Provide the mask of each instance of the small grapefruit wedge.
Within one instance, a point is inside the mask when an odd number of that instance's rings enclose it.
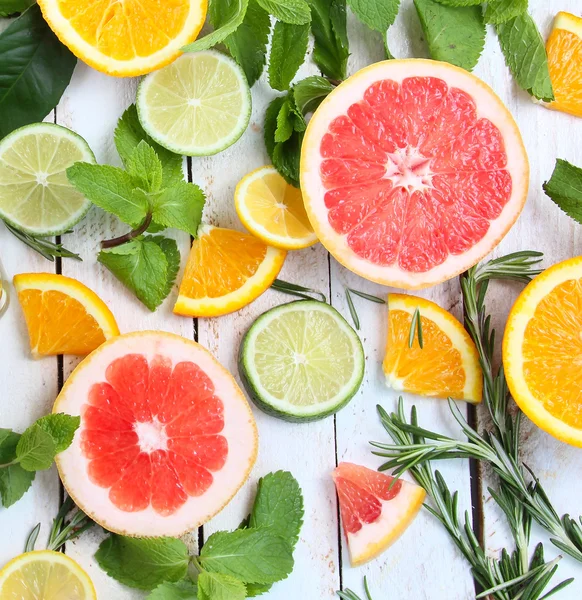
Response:
[[[451,278],[475,264],[503,238],[520,213],[527,197],[529,170],[527,155],[516,123],[502,102],[486,84],[469,73],[450,64],[421,59],[382,61],[361,70],[336,88],[319,106],[308,125],[301,151],[301,188],[307,213],[317,236],[340,263],[365,278],[383,284],[406,289],[420,289]]]
[[[68,379],[54,405],[54,411],[81,416],[81,424],[70,447],[57,457],[57,464],[64,486],[80,508],[106,529],[120,534],[134,536],[178,536],[204,523],[227,504],[247,478],[257,456],[257,430],[249,405],[231,375],[201,345],[173,334],[147,331],[123,335],[107,342],[81,362]]]
[[[342,523],[348,546],[352,566],[358,566],[376,557],[383,552],[401,535],[414,519],[422,506],[426,493],[424,489],[412,483],[402,480],[394,481],[393,477],[356,464],[341,462],[332,475],[338,494]]]

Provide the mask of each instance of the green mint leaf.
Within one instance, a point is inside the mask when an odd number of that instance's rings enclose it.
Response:
[[[550,78],[546,51],[542,37],[535,23],[529,14],[525,13],[496,26],[499,39],[506,63],[519,86],[530,94],[537,98],[548,102],[554,99],[553,89]]]
[[[174,186],[166,189],[152,199],[152,219],[157,225],[179,229],[186,232],[195,238],[201,220],[206,196],[196,184],[182,182]]]
[[[7,26],[0,36],[0,139],[19,127],[42,120],[58,103],[71,78],[77,59],[56,37],[44,19],[38,6],[34,5]]]
[[[153,147],[143,140],[134,149],[129,157],[126,167],[128,173],[134,181],[135,186],[145,189],[148,192],[157,192],[161,189],[162,183],[163,171],[162,164]]]
[[[269,527],[272,531],[286,540],[293,549],[296,545],[303,521],[304,511],[303,496],[297,480],[289,472],[279,471],[267,475],[259,480],[257,493],[251,514],[249,524],[250,528],[258,528]]]
[[[151,538],[133,538],[112,534],[100,544],[95,556],[100,567],[110,576],[127,586],[140,589],[151,590],[166,582],[176,582],[186,577],[189,560],[188,548],[181,540],[169,537]]]
[[[238,0],[232,4],[230,9],[223,20],[223,24],[212,32],[202,37],[182,48],[182,52],[195,52],[208,49],[225,40],[230,35],[235,32],[244,20],[248,6],[250,0]],[[219,0],[212,0],[213,3]]]
[[[293,120],[292,122],[290,104],[287,99],[282,105],[278,115],[277,116],[277,125],[274,136],[275,142],[285,142],[290,138],[294,131]]]
[[[276,142],[275,136],[278,125],[278,117],[281,110],[286,101],[286,96],[281,96],[275,98],[269,105],[265,113],[264,130],[264,138],[265,144],[269,157],[272,157]]]
[[[488,0],[437,0],[440,4],[448,6],[457,7],[475,6],[483,4]]]
[[[35,0],[0,0],[0,17],[6,17],[17,14],[25,11],[29,7],[35,3]]]
[[[21,467],[27,471],[32,471],[47,470],[52,466],[56,453],[56,444],[51,435],[38,425],[34,424],[23,433],[18,442],[16,449],[16,459]]]
[[[136,106],[132,104],[127,109],[119,120],[116,127],[114,137],[116,148],[125,167],[128,168],[128,163],[131,155],[140,142],[144,141],[153,148],[159,159],[162,164],[163,175],[162,180],[162,186],[168,187],[184,180],[183,167],[183,157],[172,152],[161,146],[150,137],[143,129],[140,123]]]
[[[348,4],[357,17],[361,21],[373,30],[384,34],[387,30],[394,22],[398,13],[400,5],[400,0],[348,0]]]
[[[490,0],[487,4],[484,16],[487,23],[500,24],[505,22],[526,12],[528,8],[528,0]]]
[[[237,579],[228,575],[203,571],[198,578],[198,600],[243,600],[247,596],[245,585]]]
[[[9,429],[0,428],[0,465],[2,465],[11,462],[16,456],[16,448],[21,435]]]
[[[349,56],[349,46],[347,38],[346,21],[346,7],[345,0],[308,0],[311,8],[312,16],[311,27],[314,38],[313,59],[323,75],[340,81],[346,78],[347,61]]]
[[[544,183],[543,188],[545,192],[558,207],[568,215],[580,223],[582,223],[582,169],[573,165],[567,161],[562,159],[558,159],[550,180]]]
[[[288,24],[295,24],[299,25],[309,23],[311,19],[311,15],[309,6],[305,0],[256,0],[267,12],[278,20]]]
[[[23,497],[30,487],[35,477],[35,472],[25,470],[18,463],[7,467],[0,468],[0,504],[7,508],[11,506]]]
[[[444,6],[433,0],[414,0],[415,5],[429,49],[432,59],[445,61],[470,71],[476,66],[484,47],[486,31],[481,8],[477,6],[459,7]]]
[[[107,165],[100,165],[78,162],[67,169],[67,176],[70,182],[94,204],[104,210],[114,214],[122,221],[134,227],[140,224],[146,216],[148,211],[147,198],[142,194],[134,194],[134,183],[130,175],[122,169]]]
[[[314,111],[324,99],[333,89],[332,84],[325,78],[318,76],[311,76],[300,81],[293,86],[294,97],[296,105],[301,113],[305,115]]]
[[[72,416],[65,414],[60,413],[56,414],[49,414],[37,420],[35,424],[51,436],[55,444],[57,454],[62,452],[68,448],[72,442],[76,431],[80,425],[80,417],[76,416]]]
[[[213,572],[217,572],[234,577],[245,583],[273,583],[284,579],[291,573],[293,566],[292,550],[287,542],[268,528],[236,530],[232,532],[217,532],[211,536],[203,547],[200,556],[200,561],[204,569]]]
[[[269,60],[269,82],[272,88],[283,91],[288,89],[299,68],[303,64],[307,51],[310,28],[309,24],[296,25],[278,21],[275,25],[273,33],[271,50]]]
[[[191,582],[186,580],[173,583],[163,583],[155,588],[147,597],[146,600],[197,600],[198,596],[197,586]]]
[[[161,236],[154,236],[147,238],[152,242],[157,244],[164,253],[168,266],[166,277],[166,283],[164,293],[164,298],[168,296],[171,292],[175,282],[180,266],[181,257],[175,240]]]

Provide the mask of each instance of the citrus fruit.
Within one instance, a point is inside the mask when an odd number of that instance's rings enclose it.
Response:
[[[383,552],[401,535],[414,519],[423,504],[426,494],[423,488],[412,483],[400,479],[395,482],[393,477],[353,463],[341,462],[333,472],[332,476],[337,490],[344,533],[347,540],[352,566],[358,566],[376,557]]]
[[[195,39],[204,24],[208,0],[173,0],[169,1],[151,0],[126,0],[122,2],[113,2],[109,0],[39,0],[39,4],[45,19],[58,38],[81,60],[96,69],[110,75],[124,77],[141,75],[159,68],[171,62],[181,54],[181,48]]]
[[[265,412],[287,421],[310,421],[320,419],[336,412],[348,403],[357,392],[363,380],[365,363],[363,347],[357,334],[337,311],[326,303],[315,301],[296,301],[271,309],[258,318],[243,337],[239,354],[239,370],[244,384],[254,403]]]
[[[340,263],[365,278],[380,283],[406,289],[418,289],[449,279],[473,265],[490,251],[507,232],[519,214],[526,200],[529,176],[528,160],[516,123],[501,101],[487,85],[469,73],[450,64],[420,59],[383,61],[361,70],[332,91],[315,112],[307,128],[301,151],[301,186],[306,210],[318,238]]]
[[[503,364],[508,385],[514,399],[526,415],[539,427],[560,440],[582,448],[582,391],[580,366],[582,361],[582,257],[576,257],[555,265],[536,277],[520,294],[509,315],[503,341]]]
[[[174,308],[175,313],[187,316],[204,317],[213,317],[233,312],[245,306],[254,300],[270,287],[281,269],[286,256],[286,251],[268,246],[253,236],[229,229],[206,226],[199,228],[198,238],[194,240],[179,291],[179,295]]]
[[[547,43],[548,64],[555,100],[548,107],[582,117],[582,18],[566,12],[559,12],[554,21],[553,29]]]
[[[482,372],[476,347],[461,323],[448,312],[433,302],[415,296],[399,294],[388,294],[388,330],[386,350],[383,366],[387,384],[395,390],[428,396],[458,399],[478,404],[482,398]],[[419,346],[418,333],[414,333],[413,347],[409,346],[411,327],[414,313],[418,309],[420,314],[423,348]]]
[[[142,127],[155,141],[175,153],[195,156],[216,154],[235,143],[247,128],[251,113],[251,94],[244,72],[234,60],[217,51],[209,50],[201,52],[183,55],[173,63],[147,76],[138,87],[137,108]]]
[[[245,176],[238,184],[235,193],[235,206],[240,219],[248,230],[267,244],[288,250],[304,249],[318,242],[317,238],[312,228],[304,208],[301,191],[287,183],[272,165],[259,168]]]
[[[257,456],[257,430],[249,405],[233,378],[203,347],[192,341],[170,333],[147,331],[120,336],[104,344],[79,364],[65,384],[54,405],[54,411],[81,416],[81,423],[71,446],[57,457],[56,461],[64,486],[77,505],[95,521],[110,531],[133,536],[178,536],[206,522],[227,504],[247,478]]]
[[[85,355],[93,351],[108,339],[119,335],[119,330],[113,315],[107,306],[91,289],[74,279],[60,275],[47,273],[29,273],[15,275],[14,284],[25,318],[30,340],[31,352],[35,356],[62,354]]]
[[[50,123],[36,123],[13,131],[0,142],[0,217],[22,231],[34,236],[58,235],[68,230],[85,216],[92,204],[68,182],[65,170],[77,161],[95,163],[95,158],[85,140],[69,129]]]
[[[93,585],[90,579],[83,569],[73,560],[63,553],[46,550],[44,551],[32,551],[19,555],[7,564],[0,571],[0,598],[7,600],[96,600],[97,596]]]

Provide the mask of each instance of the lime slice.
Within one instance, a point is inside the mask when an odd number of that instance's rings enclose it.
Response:
[[[150,136],[160,144],[173,152],[190,156],[211,155],[222,151],[237,141],[248,126],[251,112],[251,93],[244,73],[234,60],[216,51],[208,51],[183,55],[172,64],[148,75],[139,86],[137,97],[138,114],[143,127]]]
[[[33,236],[57,235],[65,232],[82,219],[92,204],[68,182],[65,170],[77,161],[95,162],[95,158],[85,140],[69,129],[51,123],[37,123],[15,130],[0,142],[0,217],[15,227]]]
[[[264,411],[282,419],[290,421],[308,421],[320,419],[334,413],[347,404],[360,388],[364,374],[364,351],[358,335],[335,309],[322,302],[314,301],[297,301],[274,308],[259,317],[244,336],[240,350],[239,367],[244,384],[255,404]]]

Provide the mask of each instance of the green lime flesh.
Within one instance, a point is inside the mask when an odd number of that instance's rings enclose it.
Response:
[[[201,52],[183,55],[173,63],[147,76],[139,86],[137,98],[138,115],[145,131],[161,145],[173,152],[190,156],[203,156],[215,154],[229,147],[239,139],[248,126],[252,107],[250,90],[244,72],[234,60],[217,51],[209,50]]]
[[[244,385],[255,404],[264,411],[284,420],[300,422],[317,420],[333,414],[346,405],[357,392],[363,380],[365,360],[362,344],[355,331],[335,309],[324,303],[316,301],[297,301],[274,308],[260,316],[246,333],[241,344],[239,355],[239,369]]]
[[[95,163],[95,158],[85,140],[69,129],[51,123],[36,123],[13,131],[0,142],[0,217],[15,227],[34,236],[60,235],[82,220],[92,204],[68,182],[65,169],[79,161]]]

